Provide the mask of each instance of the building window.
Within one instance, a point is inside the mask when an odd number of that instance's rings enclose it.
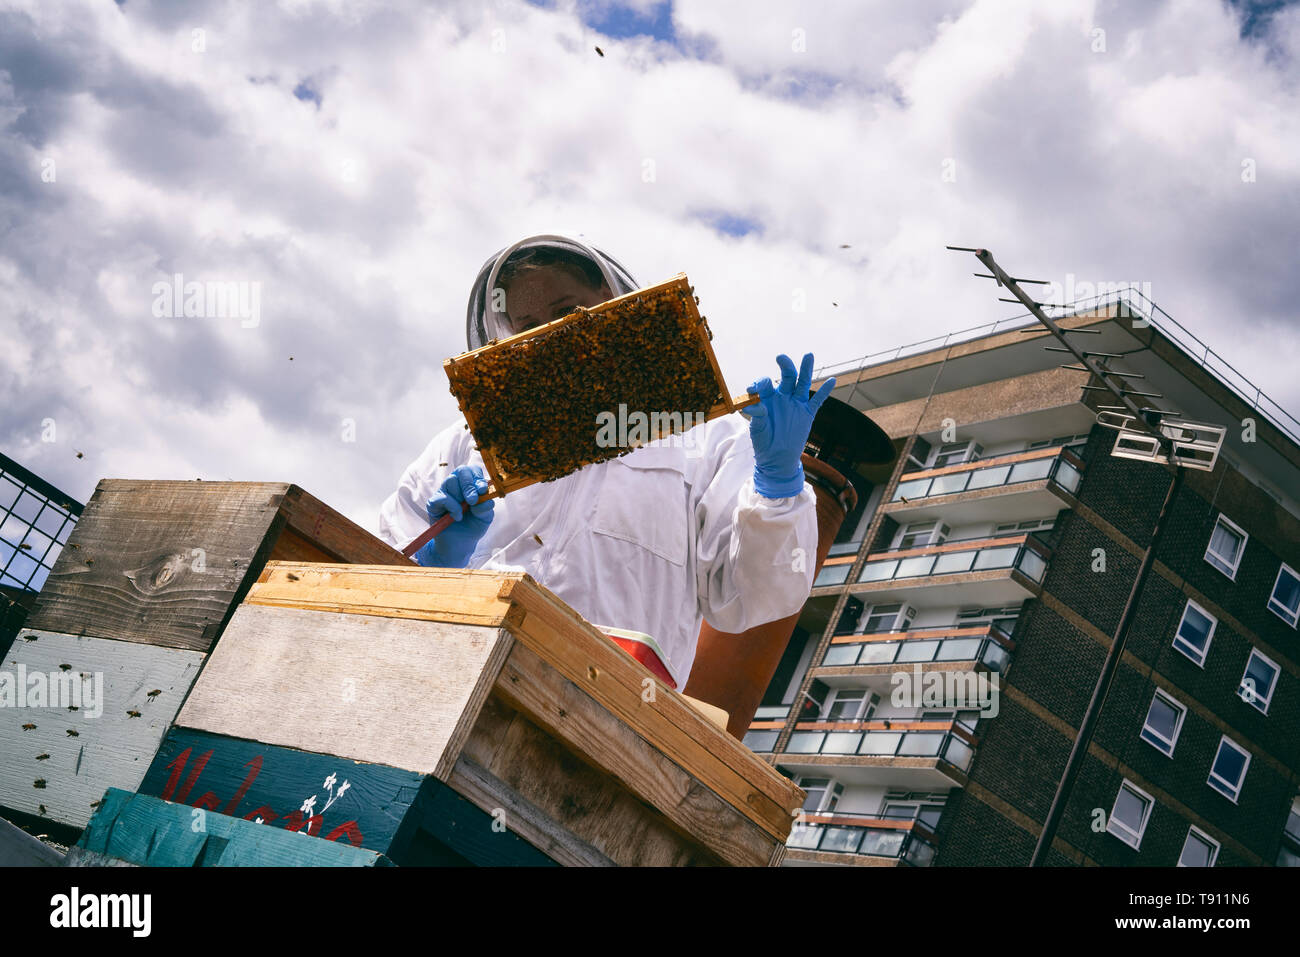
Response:
[[[905,549],[918,548],[940,544],[945,541],[950,530],[948,526],[937,522],[911,523],[902,529],[894,548],[899,549]]]
[[[803,807],[804,811],[810,813],[828,813],[833,812],[842,793],[842,785],[829,778],[801,778],[797,785],[806,791],[806,797]]]
[[[1200,606],[1189,599],[1172,644],[1199,666],[1203,666],[1214,631],[1218,621]]]
[[[906,631],[916,614],[916,609],[900,604],[872,605],[869,610],[859,621],[859,628],[855,628],[853,634],[879,634],[897,631]]]
[[[1267,607],[1294,628],[1300,618],[1300,575],[1284,563],[1280,568]]]
[[[1241,681],[1239,692],[1242,699],[1266,714],[1280,670],[1275,663],[1253,648]]]
[[[1205,560],[1221,571],[1230,579],[1234,579],[1248,538],[1247,533],[1220,513],[1216,521],[1205,556]]]
[[[982,447],[972,440],[964,442],[945,444],[939,448],[931,464],[931,468],[939,468],[961,464],[978,460],[983,451]]]
[[[1213,788],[1236,803],[1250,762],[1250,754],[1223,735],[1207,783]]]
[[[1000,524],[996,525],[993,537],[1000,537],[1023,534],[1029,532],[1049,531],[1053,528],[1056,520],[1055,516],[1049,518]]]
[[[1122,841],[1135,849],[1139,847],[1154,804],[1152,797],[1125,779],[1118,792],[1107,823],[1107,830]]]
[[[1186,712],[1186,708],[1173,698],[1158,689],[1154,695],[1143,727],[1140,733],[1140,737],[1168,756],[1172,757]]]
[[[1189,830],[1177,866],[1182,867],[1213,867],[1216,860],[1220,847],[1219,843],[1193,825]]]
[[[932,450],[931,444],[926,440],[917,435],[914,441],[908,456],[908,462],[919,470],[925,469]]]
[[[878,705],[879,697],[865,689],[837,689],[833,692],[824,720],[849,722],[869,720]]]

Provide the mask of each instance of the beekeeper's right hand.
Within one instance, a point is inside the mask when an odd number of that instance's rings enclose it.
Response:
[[[465,568],[479,541],[486,532],[492,520],[495,502],[492,498],[479,503],[478,498],[487,492],[489,484],[480,466],[460,466],[442,482],[439,492],[427,502],[427,515],[431,524],[450,512],[454,522],[414,555],[416,560],[421,566]],[[470,504],[468,511],[463,511],[461,503]]]

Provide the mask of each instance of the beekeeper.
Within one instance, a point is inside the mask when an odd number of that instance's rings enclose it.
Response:
[[[777,387],[766,377],[749,387],[761,400],[741,414],[724,415],[681,436],[655,441],[631,453],[589,466],[562,478],[513,491],[500,500],[477,501],[489,488],[482,461],[462,416],[438,433],[403,475],[397,489],[380,507],[380,532],[389,543],[401,549],[449,510],[456,521],[414,556],[421,565],[526,571],[604,632],[640,637],[656,651],[677,689],[684,688],[692,667],[702,618],[723,632],[737,632],[796,613],[811,591],[818,537],[813,490],[805,484],[800,457],[816,411],[835,383],[831,379],[810,397],[812,355],[806,355],[798,372],[788,356],[777,357],[782,377]],[[564,237],[541,236],[522,241],[491,257],[480,270],[469,300],[466,332],[470,349],[640,288],[620,264],[600,251]]]

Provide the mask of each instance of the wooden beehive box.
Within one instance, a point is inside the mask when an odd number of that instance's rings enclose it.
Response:
[[[645,414],[676,413],[651,420],[641,443],[689,429],[701,414],[705,421],[736,410],[738,401],[731,398],[711,344],[711,335],[685,273],[665,282],[644,288],[447,360],[443,365],[452,391],[477,442],[495,496],[535,483],[557,478],[584,465],[632,451],[632,445],[613,446],[597,442],[597,415],[616,414],[620,406]]]
[[[84,828],[108,787],[135,791],[204,661],[242,598],[270,558],[411,566],[401,554],[293,484],[272,483],[101,480],[43,588],[36,605],[0,665],[4,672],[46,685],[44,698],[25,695],[24,707],[0,707],[0,806],[54,824]],[[92,701],[68,697],[74,692],[91,692]],[[49,689],[63,681],[57,701]]]
[[[268,564],[213,651],[140,789],[145,793],[382,852],[398,864],[455,862],[587,865],[776,865],[803,792],[661,683],[547,590],[522,573],[275,562]]]

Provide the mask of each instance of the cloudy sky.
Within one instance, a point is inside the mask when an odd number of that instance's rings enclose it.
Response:
[[[947,243],[988,246],[1012,273],[1059,282],[1146,282],[1154,300],[1291,411],[1300,411],[1300,269],[1300,6],[1211,0],[893,0],[826,2],[419,2],[0,2],[0,449],[84,502],[101,477],[295,481],[370,529],[402,471],[456,412],[440,364],[465,348],[465,302],[482,261],[505,244],[540,231],[578,235],[617,256],[643,285],[686,271],[697,288],[732,392],[775,370],[775,353],[814,351],[821,366],[1015,314]],[[189,280],[244,284],[251,318],[169,316],[155,284]]]

